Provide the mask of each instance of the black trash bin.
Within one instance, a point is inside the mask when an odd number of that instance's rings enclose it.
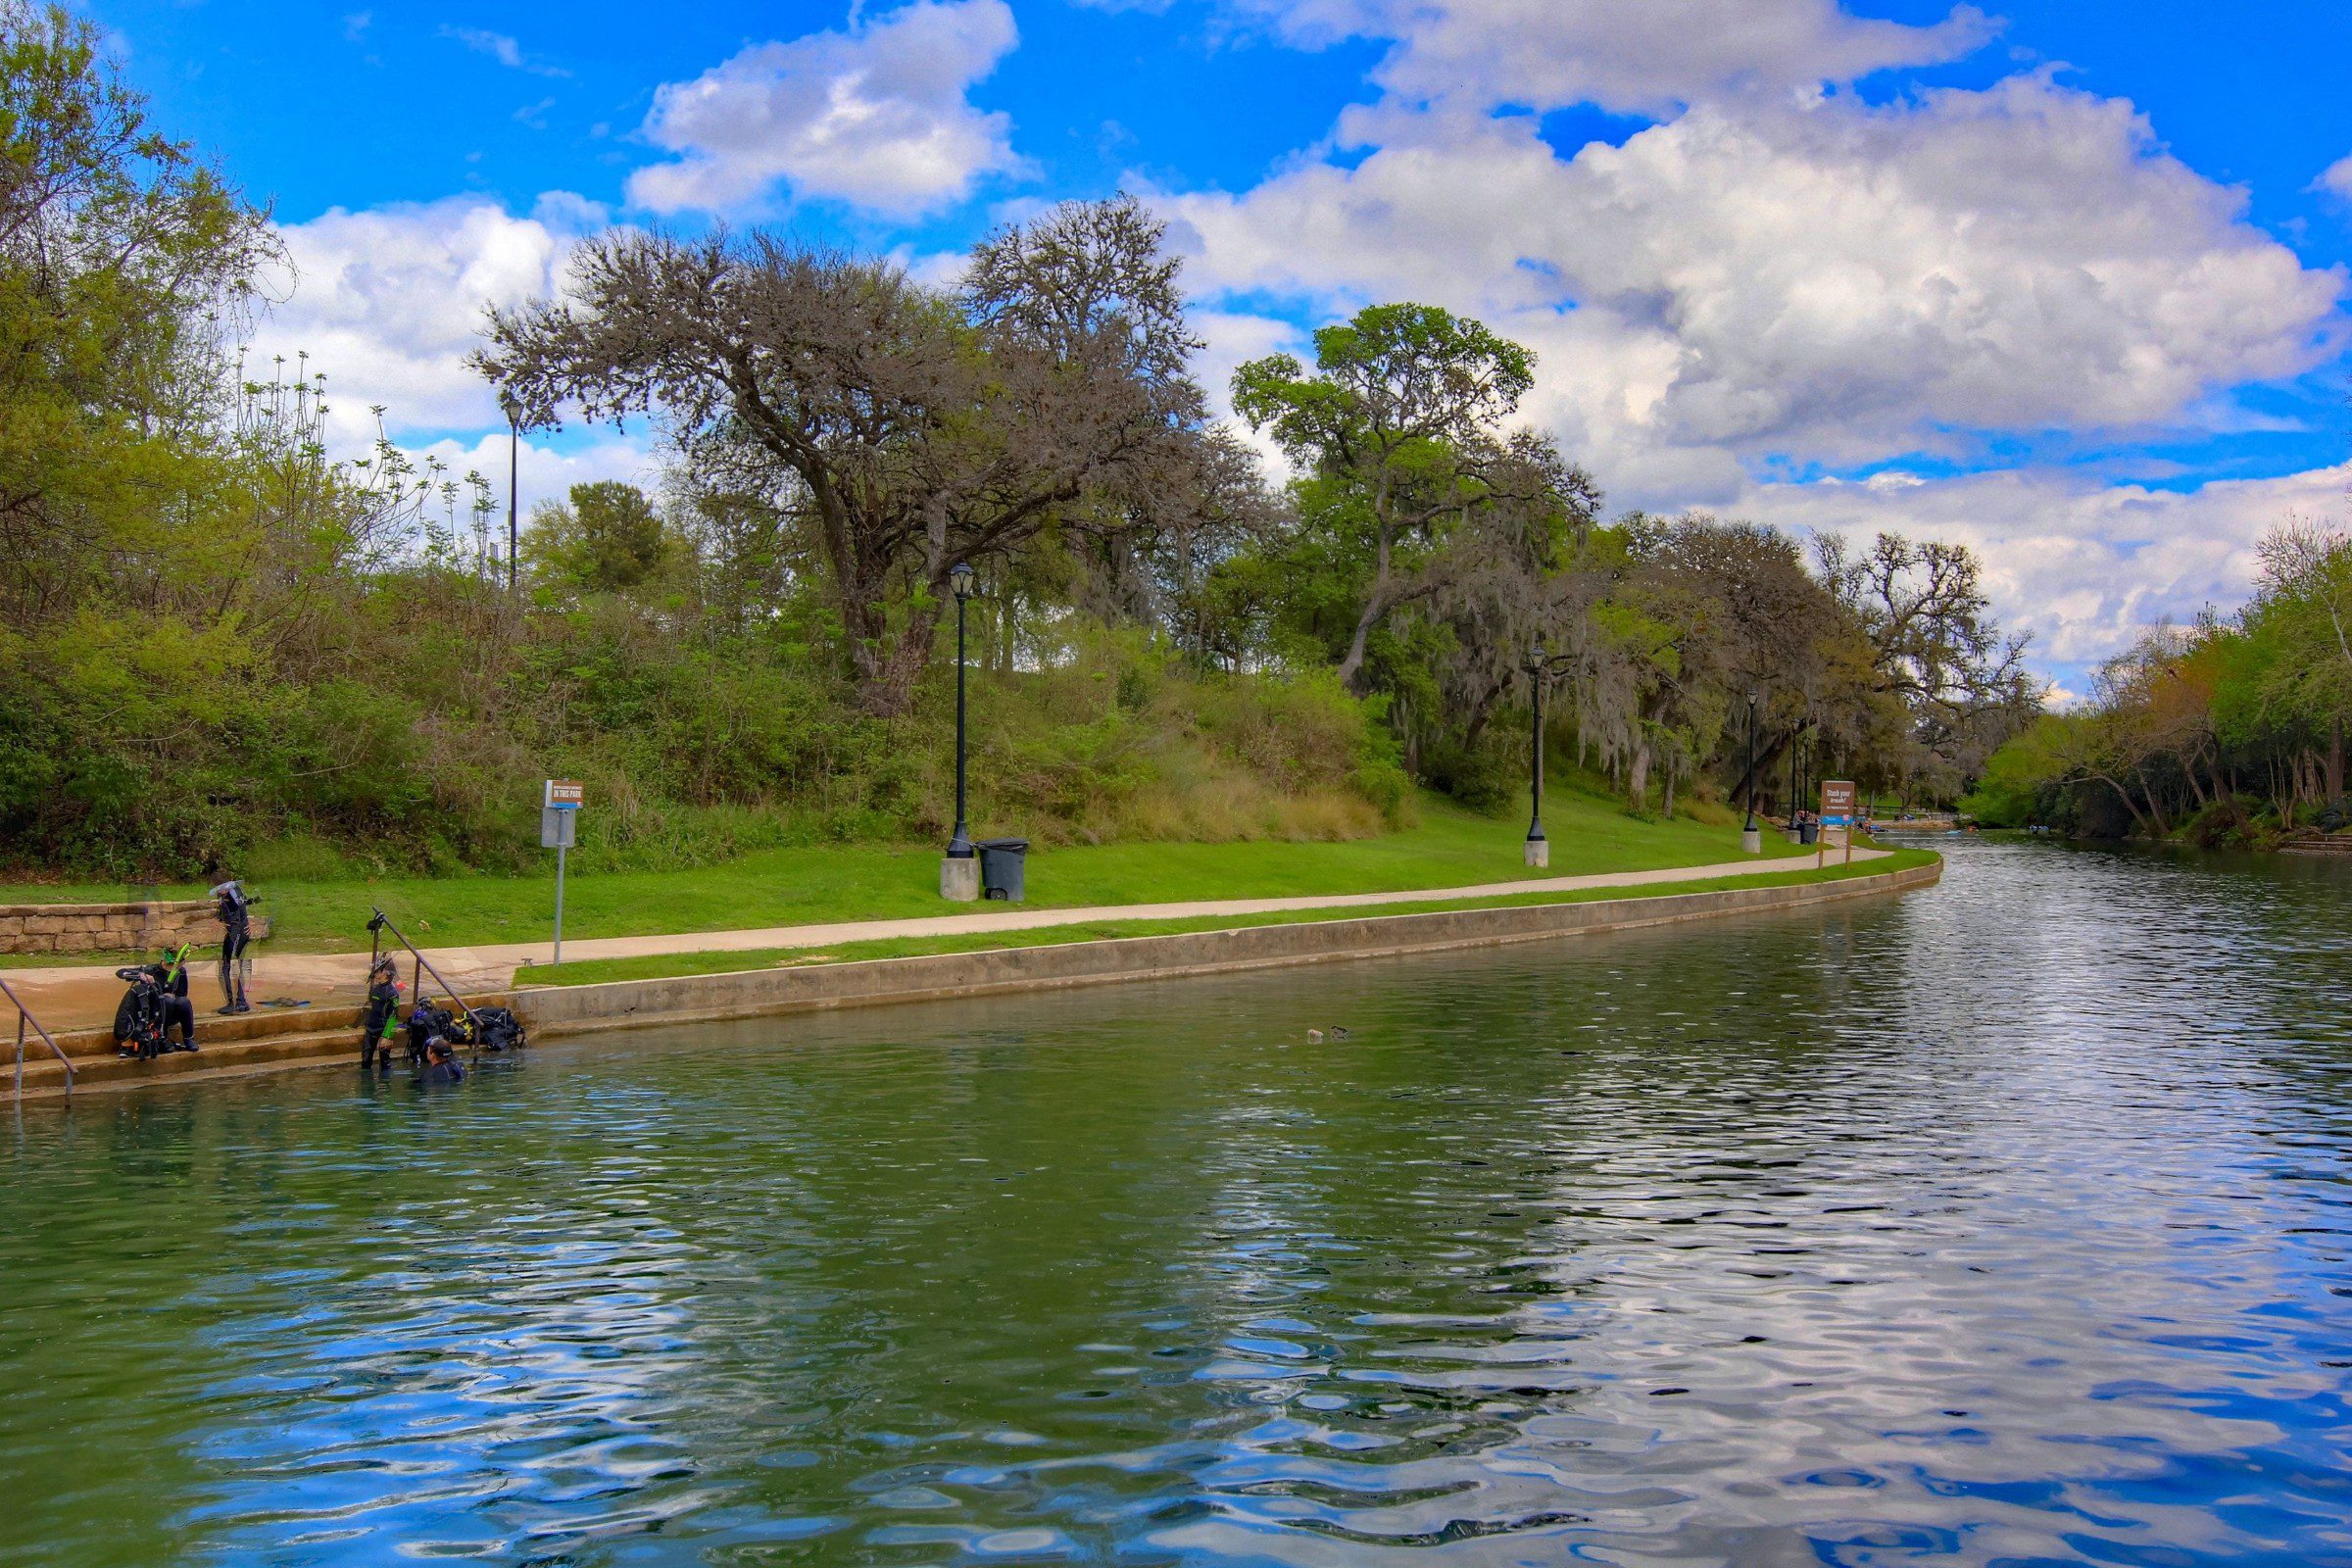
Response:
[[[981,863],[981,879],[984,898],[1019,902],[1025,898],[1025,856],[1029,841],[1018,839],[978,840],[976,844]]]
[[[1814,845],[1817,841],[1819,829],[1817,823],[1811,820],[1805,820],[1800,823],[1799,828],[1800,837],[1798,842],[1803,845]]]

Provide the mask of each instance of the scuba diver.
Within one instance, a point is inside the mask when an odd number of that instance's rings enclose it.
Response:
[[[450,1044],[445,1038],[436,1035],[427,1042],[425,1049],[427,1063],[419,1081],[423,1085],[447,1085],[463,1082],[466,1068],[458,1060]]]
[[[178,1030],[179,1049],[193,1052],[198,1049],[193,1039],[195,1015],[189,993],[186,960],[191,944],[184,944],[177,949],[168,953],[159,964],[148,966],[160,983],[167,1029],[175,1024]]]
[[[149,1059],[173,1051],[197,1052],[193,1037],[193,1009],[185,995],[184,948],[161,961],[117,969],[116,976],[129,986],[116,1012],[112,1031],[119,1055]],[[176,1046],[171,1042],[170,1032],[175,1024],[180,1035]]]
[[[364,1071],[379,1066],[387,1072],[392,1064],[393,1038],[400,1028],[399,994],[404,988],[397,978],[397,965],[392,957],[384,956],[370,972],[367,1004],[362,1023],[362,1066]]]
[[[220,966],[220,977],[225,1004],[218,1010],[223,1014],[247,1013],[252,1009],[246,993],[251,975],[251,960],[243,956],[250,939],[250,908],[253,899],[236,879],[225,879],[209,890],[216,903],[216,913],[223,927]]]

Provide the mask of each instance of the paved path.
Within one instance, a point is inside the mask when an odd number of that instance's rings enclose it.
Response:
[[[987,906],[936,916],[703,932],[570,940],[564,945],[566,961],[689,953],[821,948],[877,939],[1011,931],[1114,920],[1159,920],[1387,906],[1597,889],[1630,888],[1805,869],[1811,863],[1802,858],[1743,858],[1735,861],[1642,871],[1517,880],[1440,889],[1056,908]],[[9,983],[51,1028],[80,1027],[110,1020],[122,989],[108,967],[9,969]],[[364,988],[365,955],[274,955],[257,948],[255,998],[357,998]],[[427,958],[453,985],[469,990],[504,991],[520,965],[551,961],[552,943],[537,942],[425,950]],[[217,1002],[211,969],[199,958],[191,963],[191,991],[201,1013]],[[1856,848],[1854,861],[1881,858],[1888,852]]]

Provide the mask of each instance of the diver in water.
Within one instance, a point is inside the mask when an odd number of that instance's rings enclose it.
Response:
[[[419,1081],[425,1085],[447,1085],[463,1082],[466,1070],[456,1057],[453,1048],[447,1040],[437,1035],[427,1041],[426,1050],[427,1062]]]
[[[251,960],[243,956],[250,940],[250,908],[253,899],[236,879],[224,879],[209,891],[216,902],[216,913],[223,928],[220,964],[220,977],[225,1004],[219,1009],[223,1015],[250,1012],[251,1008],[247,990],[251,975]]]

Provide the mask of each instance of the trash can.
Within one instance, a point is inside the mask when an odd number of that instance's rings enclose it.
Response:
[[[1018,839],[978,840],[975,846],[979,853],[983,897],[1020,903],[1025,897],[1025,855],[1029,841]]]
[[[1803,845],[1811,845],[1816,844],[1819,830],[1818,824],[1811,820],[1805,820],[1799,824],[1799,843]]]

